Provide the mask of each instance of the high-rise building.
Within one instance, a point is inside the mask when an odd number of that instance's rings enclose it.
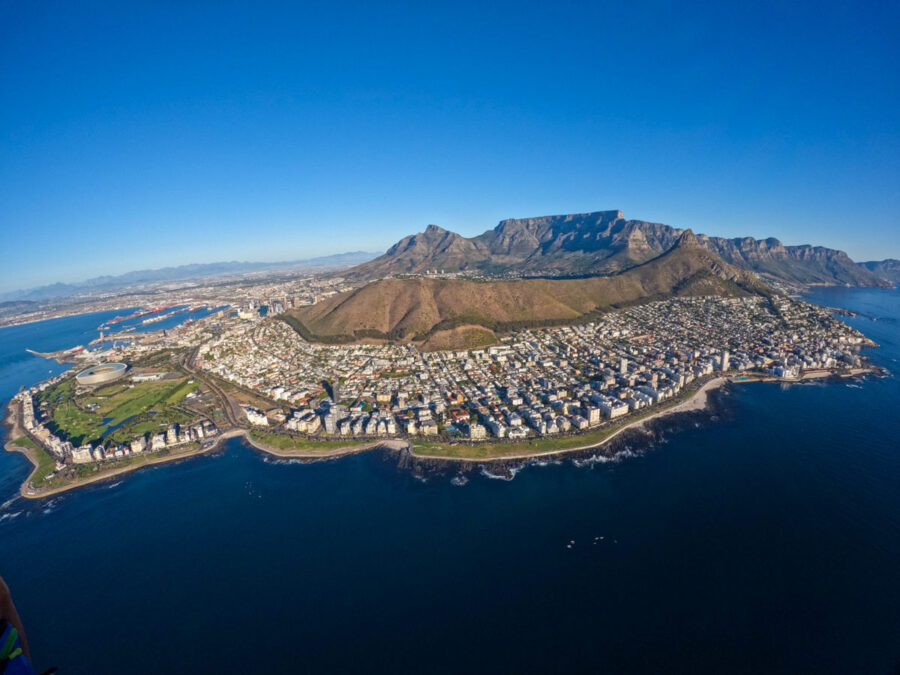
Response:
[[[340,398],[340,386],[339,379],[335,378],[331,383],[332,395],[332,400],[335,404],[339,402]]]
[[[724,350],[722,354],[721,361],[721,370],[724,372],[729,369],[729,360],[730,356],[728,350]]]
[[[621,358],[620,363],[620,374],[627,374],[628,367],[628,363],[627,359],[623,358]]]

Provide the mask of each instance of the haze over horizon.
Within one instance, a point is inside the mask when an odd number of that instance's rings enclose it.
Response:
[[[845,250],[855,261],[900,257],[900,145],[896,121],[899,99],[897,35],[900,13],[893,3],[803,3],[747,8],[649,3],[634,7],[561,5],[548,8],[509,6],[334,5],[286,9],[267,3],[126,8],[114,3],[91,2],[74,6],[4,5],[0,10],[0,112],[6,149],[0,159],[0,218],[6,252],[0,292],[150,268],[232,260],[280,261],[362,250],[379,251],[432,223],[471,238],[507,218],[621,209],[626,216],[720,236],[776,237],[786,244],[813,244]]]

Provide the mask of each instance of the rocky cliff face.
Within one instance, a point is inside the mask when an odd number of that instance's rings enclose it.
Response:
[[[877,277],[893,284],[900,284],[900,260],[892,259],[887,259],[880,261],[871,261],[858,263],[859,266],[874,274]]]
[[[759,274],[788,282],[806,284],[833,284],[859,286],[877,286],[884,285],[876,277],[865,270],[860,274],[860,269],[843,251],[811,245],[785,246],[775,238],[757,240],[752,238],[726,239],[715,237],[703,237],[704,245],[730,263],[752,270]]]
[[[621,211],[602,211],[592,213],[505,220],[481,235],[468,239],[431,225],[425,232],[403,239],[380,258],[355,268],[350,274],[365,278],[404,273],[420,273],[432,270],[479,270],[489,272],[513,271],[533,275],[572,276],[616,273],[646,262],[672,248],[684,230],[659,223],[625,219]],[[696,238],[700,245],[729,263],[769,278],[800,284],[834,284],[864,286],[885,286],[888,282],[856,264],[842,251],[815,246],[785,246],[776,238],[758,240],[750,237],[730,239],[701,235]]]
[[[363,268],[374,275],[382,276],[391,274],[420,273],[435,269],[452,271],[468,269],[486,260],[487,256],[478,250],[473,241],[434,225],[429,225],[424,232],[405,237],[394,245],[382,256],[351,271],[355,271]]]

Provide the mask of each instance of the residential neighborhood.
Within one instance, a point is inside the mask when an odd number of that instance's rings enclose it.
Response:
[[[601,320],[574,326],[515,332],[493,347],[463,351],[421,352],[412,344],[321,345],[307,342],[287,324],[275,318],[234,321],[199,349],[195,364],[203,370],[274,402],[269,410],[243,406],[248,424],[325,437],[444,436],[466,440],[535,438],[587,429],[674,397],[692,382],[719,372],[752,373],[791,380],[807,370],[860,366],[859,350],[866,338],[819,307],[790,299],[697,297],[672,299],[608,313]]]

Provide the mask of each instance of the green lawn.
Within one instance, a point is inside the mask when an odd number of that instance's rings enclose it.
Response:
[[[30,438],[26,436],[22,436],[12,441],[13,445],[34,450],[36,459],[38,464],[33,473],[32,478],[32,482],[37,486],[41,486],[45,483],[47,476],[55,471],[56,460],[52,457],[42,448]]]
[[[140,434],[159,431],[174,423],[186,423],[192,421],[193,417],[173,407],[181,403],[188,394],[198,389],[199,385],[184,378],[144,382],[131,386],[119,384],[110,385],[83,395],[76,399],[73,380],[68,379],[43,393],[40,399],[50,403],[53,430],[78,445],[85,443],[96,443],[108,439],[115,443],[128,442]],[[114,432],[108,429],[121,424]]]
[[[36,454],[38,465],[34,471],[32,481],[36,486],[40,486],[47,480],[47,476],[55,472],[56,468],[56,460],[41,448],[37,450]]]
[[[331,441],[323,441],[298,438],[285,435],[258,431],[249,431],[252,439],[280,450],[291,451],[328,451],[345,447],[351,447],[355,445],[343,439],[338,439]],[[357,443],[361,447],[365,443]]]
[[[41,447],[36,443],[28,436],[22,436],[12,441],[12,444],[22,447],[38,450]]]
[[[95,397],[106,397],[113,396],[122,392],[128,388],[129,384],[119,381],[94,390]]]
[[[467,443],[450,444],[439,442],[413,442],[413,452],[418,455],[481,459],[488,458],[501,458],[505,456],[524,454],[537,454],[569,449],[596,444],[604,440],[622,425],[618,424],[593,431],[573,435],[543,438],[514,442],[503,442],[471,444]],[[633,422],[636,418],[629,418],[627,422]]]
[[[165,402],[169,405],[174,405],[179,403],[185,399],[188,394],[195,392],[199,389],[199,384],[195,381],[185,381],[167,397]]]
[[[83,397],[81,401],[81,405],[95,404],[99,405],[96,413],[102,417],[112,418],[109,425],[113,426],[134,415],[151,409],[159,403],[175,397],[181,387],[183,380],[161,380],[140,383],[117,394],[108,398],[100,399],[95,395]]]

